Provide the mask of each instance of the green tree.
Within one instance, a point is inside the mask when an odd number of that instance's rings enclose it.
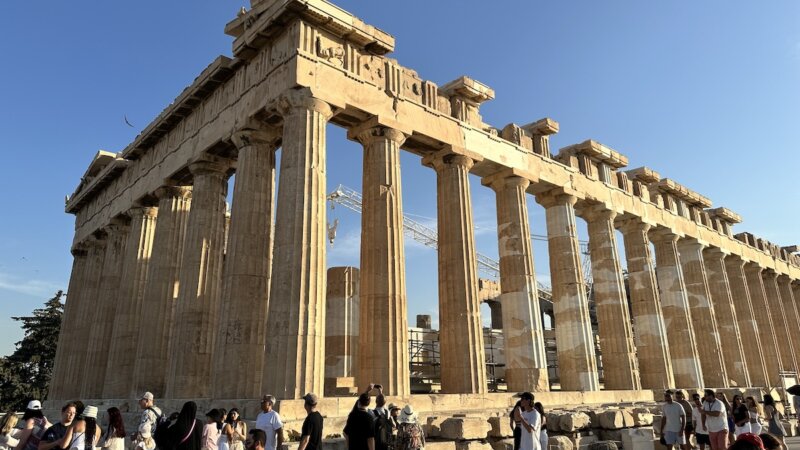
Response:
[[[32,316],[20,317],[11,317],[15,320],[21,322],[24,333],[23,339],[15,344],[16,348],[12,355],[0,358],[0,410],[21,410],[30,399],[46,399],[49,384],[52,374],[58,337],[64,310],[62,300],[64,293],[59,290],[42,308],[34,310]]]

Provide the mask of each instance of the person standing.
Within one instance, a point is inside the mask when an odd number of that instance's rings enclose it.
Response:
[[[282,419],[278,412],[274,410],[275,398],[271,395],[263,395],[261,403],[261,407],[262,411],[257,415],[255,427],[264,431],[266,436],[266,450],[275,450],[281,447],[284,441],[283,432],[283,424]]]
[[[312,393],[307,393],[304,397],[304,408],[307,412],[307,416],[303,423],[301,430],[301,438],[298,450],[321,450],[321,444],[323,429],[323,417],[317,410],[318,398],[316,394]]]
[[[710,448],[710,440],[708,432],[702,420],[702,415],[703,407],[700,395],[695,393],[692,397],[694,405],[692,409],[692,415],[693,427],[697,442],[700,450],[705,450],[708,445]]]
[[[254,429],[250,430],[249,435],[250,436],[247,440],[247,450],[265,450],[266,439],[266,435],[264,431],[255,427]]]
[[[359,396],[357,404],[358,408],[349,414],[343,432],[347,444],[348,450],[375,450],[375,419],[368,409],[371,401],[369,394],[363,393]]]
[[[681,446],[685,444],[685,436],[684,431],[686,427],[686,415],[683,406],[675,402],[673,397],[674,395],[673,391],[667,390],[664,395],[664,399],[665,403],[662,407],[662,418],[660,432],[664,444],[673,450],[677,446]]]
[[[162,414],[161,410],[154,403],[154,395],[150,392],[145,392],[140,398],[138,403],[142,412],[136,432],[132,435],[132,439],[135,450],[154,450],[156,446],[155,440],[153,438],[156,428],[158,422],[161,418]]]
[[[19,443],[18,438],[22,430],[15,428],[19,418],[13,411],[7,411],[0,420],[0,450],[5,450],[14,449]]]
[[[521,433],[522,429],[521,426],[521,422],[517,422],[517,410],[521,408],[521,401],[517,401],[509,414],[510,426],[513,431],[514,446],[514,450],[519,450],[520,445]],[[522,394],[518,394],[517,397]]]
[[[21,419],[23,423],[22,430],[19,435],[19,442],[16,447],[16,450],[37,450],[39,443],[46,431],[50,427],[50,423],[42,413],[40,400],[31,400],[27,405],[26,409]]]
[[[390,443],[392,439],[392,426],[390,422],[389,410],[386,406],[385,396],[382,394],[376,395],[376,408],[372,411],[374,418],[375,436],[375,446],[376,450],[389,450]]]
[[[73,403],[68,403],[61,408],[61,421],[49,427],[44,434],[38,445],[38,450],[50,450],[54,448],[60,448],[67,429],[73,422],[77,414],[77,406]]]
[[[690,438],[694,430],[692,418],[692,406],[687,399],[683,390],[677,390],[675,393],[675,402],[681,405],[684,409],[686,420],[686,424],[683,432],[684,434],[684,442],[681,446],[682,450],[691,450]]]
[[[534,407],[540,415],[541,424],[540,437],[540,446],[541,450],[547,450],[548,448],[549,438],[547,428],[547,420],[543,406],[543,404],[539,402],[535,402]]]
[[[751,430],[752,434],[760,435],[762,430],[761,417],[763,414],[762,408],[752,395],[745,398],[745,404],[748,410],[749,414]]]
[[[708,431],[712,450],[726,450],[728,446],[728,424],[726,408],[724,404],[721,400],[717,399],[713,390],[707,389],[704,392],[704,396],[702,417],[703,423]]]
[[[79,416],[73,422],[67,429],[61,448],[65,450],[95,450],[99,449],[96,444],[100,442],[101,430],[97,423],[97,416],[98,410],[96,406],[87,405],[84,409],[83,414]]]
[[[106,432],[103,436],[100,447],[109,450],[125,450],[125,439],[126,435],[123,418],[119,409],[115,407],[111,407],[107,411],[109,419],[109,423]]]
[[[425,446],[425,438],[423,430],[418,421],[418,418],[411,405],[406,405],[400,414],[398,420],[399,424],[398,433],[396,441],[395,450],[422,450]]]
[[[218,423],[221,422],[220,413],[219,409],[212,409],[206,413],[207,420],[202,433],[202,444],[201,446],[202,450],[217,450],[220,433]]]
[[[168,427],[162,431],[160,430],[154,437],[158,446],[159,450],[201,450],[202,441],[203,425],[200,420],[196,418],[197,410],[196,402],[189,401],[184,403],[180,413],[173,413],[170,417],[170,423]]]
[[[786,433],[781,421],[782,417],[781,413],[776,409],[776,405],[774,399],[771,395],[764,395],[764,413],[767,420],[767,429],[768,433],[774,436],[781,444],[783,450],[787,450],[788,448],[785,442],[785,437]]]
[[[750,419],[749,412],[743,401],[743,397],[739,394],[735,394],[733,398],[731,408],[731,413],[734,423],[734,435],[736,438],[743,433],[752,433],[752,428],[750,424]]]
[[[516,409],[516,420],[519,421],[522,427],[520,442],[520,450],[540,450],[540,440],[541,420],[537,411],[533,408],[534,398],[533,394],[529,392],[525,392],[520,395],[521,408]]]
[[[389,449],[394,450],[397,448],[396,445],[399,428],[399,420],[401,408],[393,403],[390,403],[387,408],[389,412],[389,424],[391,432],[391,436],[389,444]]]
[[[228,414],[225,421],[220,439],[219,449],[223,450],[223,439],[228,449],[226,450],[244,450],[244,442],[246,441],[247,431],[247,427],[246,422],[242,421],[237,408],[232,408]]]

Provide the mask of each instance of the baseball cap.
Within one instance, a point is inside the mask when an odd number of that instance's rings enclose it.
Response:
[[[305,400],[305,402],[311,405],[316,405],[318,401],[318,397],[316,394],[312,393],[307,393],[301,398]]]
[[[40,401],[36,400],[31,400],[27,405],[26,409],[33,410],[41,410],[42,408]]]
[[[145,392],[141,397],[142,400],[154,401],[154,396],[151,392],[147,391],[149,392]]]

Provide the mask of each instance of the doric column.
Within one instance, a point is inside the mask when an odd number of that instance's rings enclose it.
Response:
[[[636,218],[621,221],[620,226],[623,236],[627,264],[632,320],[642,386],[645,389],[667,389],[675,385],[667,333],[660,300],[648,233],[651,226]]]
[[[526,190],[530,183],[527,179],[517,176],[500,175],[483,181],[496,192],[501,295],[499,299],[503,328],[506,385],[510,391],[549,391],[549,381],[543,331],[531,242]]]
[[[192,204],[189,214],[180,272],[180,289],[176,307],[173,339],[170,345],[169,365],[165,397],[175,399],[209,398],[211,389],[211,373],[214,342],[218,328],[220,286],[223,255],[227,184],[227,164],[213,161],[199,161],[188,165],[193,177]]]
[[[102,271],[95,304],[90,307],[91,322],[85,362],[85,369],[82,380],[81,397],[85,399],[97,399],[101,397],[104,389],[105,377],[111,338],[120,293],[119,289],[125,253],[125,246],[130,228],[128,224],[118,218],[104,229],[108,235]]]
[[[705,266],[711,298],[721,345],[720,347],[728,378],[739,387],[747,387],[752,386],[748,371],[744,354],[743,343],[740,332],[738,317],[735,310],[725,264],[725,254],[719,248],[709,248],[703,249],[703,259]]]
[[[604,376],[604,388],[608,390],[638,390],[642,389],[640,380],[631,320],[618,250],[614,220],[616,216],[615,212],[601,205],[584,205],[579,210],[581,217],[585,219],[588,225],[589,243],[589,255],[591,259],[594,299],[596,310]]]
[[[594,348],[594,339],[590,319],[587,293],[581,263],[574,208],[577,198],[558,189],[536,195],[536,201],[545,208],[554,313],[557,354],[561,389],[565,391],[592,391],[599,390],[598,373]]]
[[[150,391],[158,398],[163,398],[165,393],[168,364],[170,338],[175,326],[174,315],[179,289],[179,279],[187,221],[191,202],[191,187],[168,186],[157,189],[155,194],[158,199],[158,217],[153,240],[151,260],[148,266],[148,274],[141,305],[141,323],[148,325],[140,327],[137,343],[134,382],[136,392]]]
[[[777,281],[783,309],[783,313],[786,323],[788,334],[787,340],[791,341],[795,366],[796,370],[800,371],[800,342],[800,334],[797,329],[800,329],[800,319],[798,312],[796,301],[791,285],[792,281],[789,276],[781,274],[777,277]]]
[[[64,386],[67,381],[66,377],[69,355],[78,350],[70,347],[76,331],[78,318],[78,310],[82,301],[81,293],[82,283],[88,259],[86,246],[80,244],[73,247],[71,252],[73,256],[73,263],[66,298],[63,317],[61,324],[53,369],[53,373],[48,391],[48,400],[64,399],[63,392]]]
[[[664,319],[669,343],[676,386],[690,387],[703,386],[703,374],[700,364],[695,336],[692,326],[692,322],[684,279],[678,254],[677,245],[678,236],[669,230],[665,229],[659,229],[650,232],[656,255],[656,272]]]
[[[678,245],[681,266],[683,271],[691,317],[697,348],[697,352],[700,360],[705,383],[710,386],[717,387],[729,387],[729,382],[721,350],[721,343],[707,278],[702,252],[704,245],[695,239],[685,238],[679,240]]]
[[[158,209],[151,207],[138,207],[130,210],[131,225],[126,244],[115,317],[114,318],[103,393],[103,398],[123,399],[135,394],[133,383],[136,353],[140,329],[144,326],[149,328],[149,324],[141,322],[141,302],[147,278]]]
[[[271,262],[273,210],[275,171],[275,151],[280,138],[280,131],[253,124],[251,128],[234,133],[233,139],[238,149],[238,155],[223,277],[220,324],[213,361],[213,397],[230,399],[257,398],[262,395],[261,388],[269,293],[269,283]]]
[[[780,379],[780,373],[783,369],[775,328],[776,325],[770,326],[763,326],[762,324],[774,320],[773,316],[770,312],[770,306],[766,294],[762,273],[763,269],[755,263],[746,263],[744,267],[746,276],[747,286],[752,303],[753,311],[759,313],[758,328],[761,346],[760,353],[765,364],[768,377],[768,382],[767,386],[775,386],[779,385]]]
[[[759,323],[754,311],[744,272],[744,262],[738,255],[728,255],[724,261],[734,308],[740,332],[744,355],[750,379],[750,385],[761,387],[769,386],[769,380],[764,359],[761,353],[761,338],[759,332]]]
[[[483,337],[478,292],[477,259],[475,245],[472,207],[468,176],[474,160],[466,156],[453,154],[439,155],[428,158],[425,163],[432,164],[437,174],[438,261],[439,285],[439,305],[442,393],[483,393],[487,391]]]
[[[790,328],[786,319],[786,313],[778,286],[777,279],[778,275],[773,269],[765,269],[762,274],[767,299],[772,320],[772,326],[774,330],[779,347],[778,350],[782,364],[784,370],[797,372],[797,365],[795,361],[794,349],[790,334],[798,331]]]
[[[408,354],[408,335],[402,202],[402,191],[399,156],[400,148],[406,137],[403,133],[394,129],[379,126],[360,131],[355,138],[365,146],[363,159],[360,298],[360,316],[366,319],[359,324],[359,348],[366,350],[360,353],[356,381],[358,386],[365,386],[372,382],[382,383],[385,395],[406,396],[410,394],[410,380]]]
[[[325,396],[334,396],[338,394],[339,384],[340,379],[347,378],[353,379],[357,370],[359,354],[360,312],[360,270],[354,267],[330,267],[327,272],[326,311],[325,372]]]
[[[324,361],[326,261],[326,125],[332,114],[331,107],[305,90],[290,90],[281,98],[279,106],[284,122],[273,257],[278,264],[273,265],[271,292],[267,323],[269,336],[266,342],[262,389],[284,399],[299,398],[307,392],[324,392]]]
[[[81,384],[86,368],[85,364],[87,355],[88,344],[93,322],[94,314],[97,304],[99,284],[104,265],[105,252],[107,241],[102,233],[102,239],[92,236],[85,243],[87,250],[87,257],[86,266],[82,274],[79,291],[81,299],[76,310],[73,331],[69,336],[67,347],[71,350],[67,356],[65,374],[61,392],[64,399],[79,398],[81,394]]]

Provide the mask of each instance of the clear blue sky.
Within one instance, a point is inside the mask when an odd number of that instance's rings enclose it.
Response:
[[[547,116],[560,121],[562,131],[551,142],[554,150],[592,137],[629,156],[631,167],[647,165],[743,215],[745,222],[734,229],[746,230],[785,246],[799,242],[798,147],[800,136],[800,3],[793,1],[557,2],[450,0],[429,1],[341,0],[337,4],[396,37],[395,59],[440,84],[465,74],[494,87],[498,97],[481,108],[485,121],[499,127],[511,122],[524,123]],[[226,0],[107,2],[96,1],[37,3],[8,0],[0,3],[0,137],[0,188],[4,201],[0,223],[0,354],[8,354],[22,334],[9,316],[27,314],[68,282],[73,218],[63,212],[64,196],[71,193],[96,150],[120,151],[218,54],[230,55],[231,40],[222,28],[246,2]],[[407,243],[410,313],[436,312],[435,252]],[[424,221],[435,216],[435,176],[412,155],[403,156],[404,208]],[[329,190],[341,183],[360,189],[360,147],[345,140],[343,130],[329,127]],[[479,252],[496,256],[494,194],[472,179]],[[330,215],[340,219],[339,235],[329,256],[329,264],[358,264],[359,217],[338,207]],[[547,278],[546,247],[535,245],[537,271]],[[543,232],[542,210],[530,201],[533,232]],[[135,127],[124,124],[125,115]]]

